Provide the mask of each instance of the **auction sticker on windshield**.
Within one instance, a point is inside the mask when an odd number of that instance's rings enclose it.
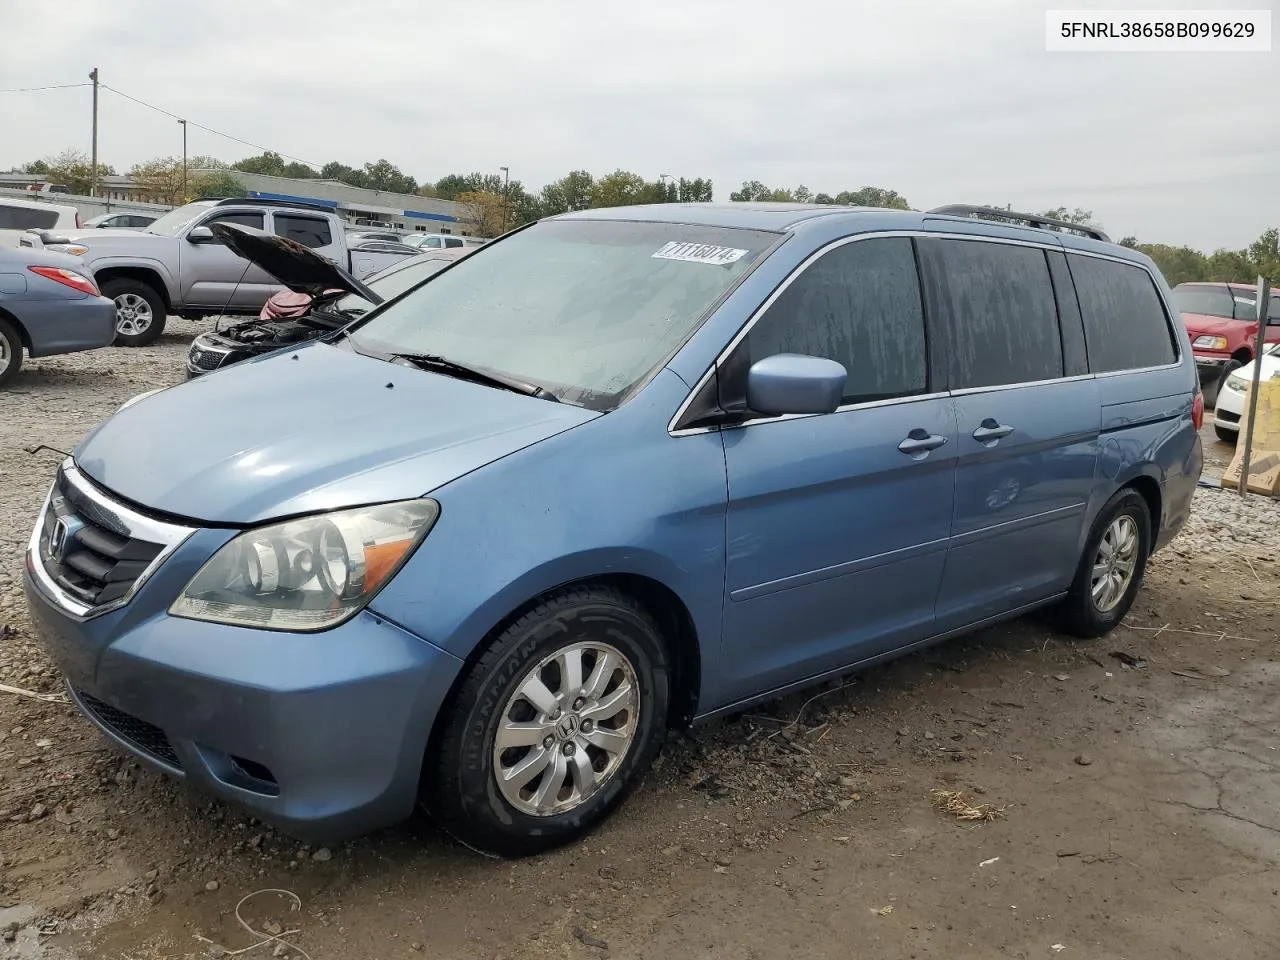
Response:
[[[734,263],[747,254],[749,250],[697,243],[673,241],[666,244],[651,256],[654,258],[717,265],[726,265]]]

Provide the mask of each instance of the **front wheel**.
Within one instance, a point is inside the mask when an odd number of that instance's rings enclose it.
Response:
[[[4,318],[0,316],[0,387],[4,386],[17,376],[23,361],[23,343],[16,329]]]
[[[1143,578],[1152,540],[1152,522],[1146,501],[1135,489],[1125,488],[1117,493],[1103,508],[1090,534],[1074,580],[1059,612],[1064,629],[1077,637],[1094,638],[1108,634],[1127,614],[1135,599]]]
[[[466,676],[451,703],[434,757],[429,759],[423,800],[442,826],[464,845],[490,856],[527,856],[577,839],[606,817],[627,795],[649,767],[665,735],[670,690],[668,657],[656,622],[633,598],[610,587],[568,588],[548,597],[497,635]]]
[[[115,344],[120,346],[135,347],[147,346],[155,342],[164,332],[167,312],[163,298],[150,285],[131,279],[119,278],[106,281],[102,286],[102,294],[115,302],[116,310],[116,331]]]

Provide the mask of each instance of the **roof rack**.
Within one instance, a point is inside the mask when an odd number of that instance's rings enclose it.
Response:
[[[938,207],[927,211],[928,214],[953,216],[1022,223],[1035,228],[1075,233],[1085,237],[1109,243],[1111,239],[1098,228],[1033,214],[1022,213],[990,207],[964,204],[954,204]]]
[[[332,208],[319,203],[293,200],[280,200],[261,198],[220,198],[215,201],[215,206],[233,206],[237,205],[246,206],[293,208],[325,212],[333,212]]]

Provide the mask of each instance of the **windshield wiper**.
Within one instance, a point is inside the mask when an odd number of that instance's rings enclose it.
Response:
[[[488,372],[464,365],[437,355],[393,353],[389,355],[391,360],[404,362],[428,370],[490,386],[508,390],[529,396],[554,402],[560,402],[558,397],[543,387],[496,373]]]

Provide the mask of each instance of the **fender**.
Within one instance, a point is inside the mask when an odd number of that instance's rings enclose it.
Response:
[[[93,272],[96,280],[99,273],[118,268],[151,272],[157,275],[163,287],[162,291],[165,295],[171,310],[176,311],[183,306],[177,281],[166,264],[159,259],[131,256],[108,256],[88,261],[87,264]]]

